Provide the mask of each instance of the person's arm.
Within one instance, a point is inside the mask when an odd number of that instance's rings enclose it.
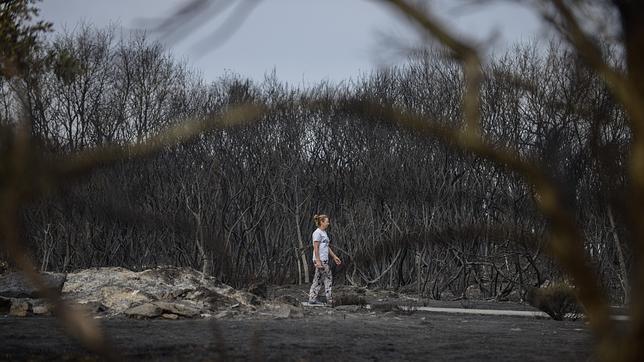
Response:
[[[318,268],[322,268],[322,265],[320,257],[319,250],[320,241],[316,240],[313,241],[314,251],[314,259],[315,267]]]
[[[341,264],[341,260],[332,250],[330,246],[329,245],[328,251],[329,249],[329,253],[332,257],[334,261],[337,265],[339,265]]]

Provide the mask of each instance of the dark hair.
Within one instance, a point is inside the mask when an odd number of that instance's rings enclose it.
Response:
[[[313,219],[315,223],[318,227],[320,226],[321,222],[329,218],[328,217],[328,216],[324,214],[318,215],[317,214],[313,216]]]

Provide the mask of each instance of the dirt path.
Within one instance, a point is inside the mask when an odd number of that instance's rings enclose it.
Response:
[[[316,307],[316,311],[307,310],[303,319],[185,320],[172,321],[115,319],[102,321],[116,349],[128,360],[253,360],[284,360],[325,361],[331,360],[378,361],[405,360],[583,361],[588,360],[592,346],[591,335],[583,322],[558,322],[548,319],[448,314],[385,312],[344,312]],[[0,360],[74,360],[88,357],[87,353],[64,333],[55,318],[22,318],[0,317]]]

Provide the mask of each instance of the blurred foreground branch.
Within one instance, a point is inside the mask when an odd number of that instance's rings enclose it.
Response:
[[[638,282],[634,290],[638,291],[633,306],[633,329],[627,343],[623,344],[615,334],[615,328],[609,317],[605,294],[601,289],[585,255],[583,234],[577,225],[573,215],[567,212],[557,186],[546,177],[543,168],[536,164],[520,159],[517,152],[499,149],[470,133],[447,128],[421,118],[393,109],[383,109],[374,104],[367,107],[381,116],[392,119],[419,132],[439,139],[458,148],[486,158],[523,176],[535,189],[535,199],[540,210],[550,221],[552,233],[550,248],[552,254],[573,279],[577,289],[579,299],[585,308],[594,333],[599,339],[598,354],[602,360],[633,360],[643,352],[640,342],[644,336],[644,288],[639,287],[644,279],[644,248],[643,244],[644,226],[639,220],[644,213],[644,139],[642,132],[644,121],[644,101],[640,89],[644,88],[637,76],[644,73],[641,60],[644,53],[644,42],[641,37],[643,26],[635,24],[644,16],[644,7],[627,1],[619,2],[625,34],[628,69],[630,77],[624,77],[605,63],[601,54],[581,29],[572,12],[562,0],[553,0],[556,16],[563,18],[563,26],[573,46],[604,79],[631,116],[631,127],[634,135],[631,153],[631,179],[633,236],[637,250]],[[423,10],[404,0],[389,0],[391,5],[423,28],[426,32],[455,53],[457,58],[462,60],[466,78],[478,80],[473,69],[477,68],[475,51],[458,40]],[[464,98],[464,114],[467,124],[477,124],[479,115],[468,108],[478,104],[471,99],[481,97],[475,87],[466,83]],[[629,59],[640,60],[637,64]],[[632,34],[639,34],[638,39]]]
[[[228,128],[258,118],[262,115],[263,109],[257,106],[243,105],[232,108],[218,117],[210,119],[183,122],[140,143],[117,146],[99,147],[67,156],[60,156],[55,162],[45,161],[52,156],[45,155],[31,135],[29,122],[23,122],[17,125],[15,129],[3,128],[0,137],[3,141],[3,150],[0,168],[2,179],[0,186],[0,236],[9,255],[25,274],[32,284],[42,291],[46,298],[55,306],[56,314],[63,322],[67,330],[91,350],[111,360],[115,359],[114,351],[109,347],[96,321],[75,310],[61,300],[58,294],[48,290],[43,280],[25,248],[21,228],[20,212],[27,202],[37,200],[73,183],[80,177],[116,161],[128,159],[147,157],[166,148],[189,141],[199,135],[211,130]]]

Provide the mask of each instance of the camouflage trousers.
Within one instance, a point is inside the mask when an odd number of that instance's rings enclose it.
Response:
[[[328,261],[322,261],[323,268],[316,268],[315,273],[309,294],[309,302],[313,302],[316,301],[321,288],[323,283],[325,287],[326,303],[328,304],[332,304],[332,274],[329,266]]]

